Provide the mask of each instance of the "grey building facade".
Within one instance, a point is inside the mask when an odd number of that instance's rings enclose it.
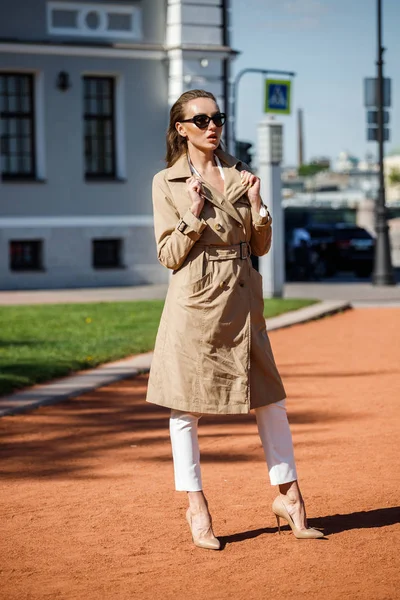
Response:
[[[28,289],[128,285],[165,282],[169,275],[158,263],[155,251],[150,184],[154,173],[164,168],[165,136],[170,104],[186,89],[204,87],[215,93],[222,108],[228,111],[227,88],[230,60],[234,54],[228,44],[228,4],[219,0],[181,1],[151,0],[104,2],[15,0],[0,6],[0,125],[1,147],[0,209],[0,289]]]

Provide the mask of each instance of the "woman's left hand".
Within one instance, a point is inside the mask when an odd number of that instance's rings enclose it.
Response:
[[[251,205],[258,213],[261,207],[262,203],[260,193],[260,179],[251,173],[245,170],[240,172],[242,183],[247,189],[247,195],[249,199]]]

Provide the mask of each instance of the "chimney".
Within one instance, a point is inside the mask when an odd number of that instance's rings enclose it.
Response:
[[[303,111],[302,109],[298,109],[298,167],[300,168],[304,163],[304,149],[303,128]]]

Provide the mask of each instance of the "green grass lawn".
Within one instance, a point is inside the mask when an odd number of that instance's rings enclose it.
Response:
[[[164,302],[159,301],[146,301],[82,304],[15,306],[0,307],[0,395],[7,394],[17,389],[69,374],[75,371],[94,367],[100,364],[135,354],[152,350]],[[267,299],[265,303],[265,316],[270,317],[311,304],[317,301],[290,299]]]

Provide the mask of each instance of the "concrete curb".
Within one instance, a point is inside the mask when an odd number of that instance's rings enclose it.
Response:
[[[139,355],[106,364],[94,369],[78,372],[74,375],[61,378],[46,384],[36,385],[20,392],[0,398],[0,416],[12,415],[28,411],[41,406],[53,404],[72,398],[106,385],[149,371],[153,352]]]
[[[345,301],[324,301],[316,304],[312,305],[271,318],[266,320],[267,326],[267,330],[271,331],[284,328],[318,319],[338,313],[352,308],[352,303]]]
[[[127,378],[149,371],[153,354],[151,352],[105,364],[95,369],[79,372],[71,376],[59,379],[47,384],[33,386],[29,389],[0,398],[0,416],[15,415],[46,405],[54,404]],[[268,331],[276,330],[322,318],[352,308],[351,303],[340,301],[325,301],[314,305],[300,309],[266,320]]]

